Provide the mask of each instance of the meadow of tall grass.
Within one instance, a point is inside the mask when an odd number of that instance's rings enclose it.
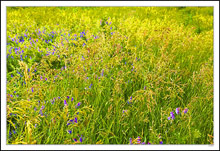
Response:
[[[7,7],[7,116],[7,144],[147,144],[213,144],[213,7]]]

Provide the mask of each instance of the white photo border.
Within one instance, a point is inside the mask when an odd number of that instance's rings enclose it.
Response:
[[[1,149],[8,150],[48,150],[96,150],[131,150],[176,150],[180,149],[189,150],[219,150],[219,2],[217,1],[1,1],[1,63],[1,145]],[[214,6],[214,116],[214,145],[76,145],[72,146],[68,145],[6,145],[6,84],[6,6],[165,6],[202,6]]]

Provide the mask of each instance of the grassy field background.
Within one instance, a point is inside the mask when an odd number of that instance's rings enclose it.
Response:
[[[208,7],[7,7],[7,14],[7,144],[213,144],[213,7]]]

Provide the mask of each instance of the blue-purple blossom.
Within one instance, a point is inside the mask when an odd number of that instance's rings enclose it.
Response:
[[[180,114],[180,108],[176,108],[176,114]]]
[[[160,144],[163,144],[163,141],[160,141]]]
[[[45,107],[46,106],[42,105],[41,109],[44,109]]]
[[[130,144],[132,144],[132,138],[129,139]]]
[[[77,142],[77,139],[76,138],[72,139],[76,142]]]
[[[78,107],[82,104],[81,103],[82,102],[77,103],[77,107]]]
[[[188,111],[188,109],[186,107],[184,110],[185,115]]]
[[[123,110],[123,113],[127,112],[127,110]]]
[[[82,144],[82,137],[79,138],[81,139],[79,139]]]
[[[172,119],[175,119],[174,113],[172,112],[170,112],[170,115]]]
[[[67,103],[65,99],[64,102],[64,106],[67,106]]]
[[[139,143],[140,145],[141,141],[141,139],[138,135],[137,139],[137,143]]]
[[[77,123],[79,123],[76,121],[78,121],[76,117],[75,116],[74,122]]]
[[[42,109],[41,111],[40,109],[39,114],[41,114],[41,116],[43,116]]]
[[[81,61],[82,59],[85,60],[85,59],[82,55],[82,57]]]
[[[103,76],[104,72],[104,70],[102,70],[101,76]]]
[[[68,133],[71,134],[73,132],[70,130],[68,130]]]

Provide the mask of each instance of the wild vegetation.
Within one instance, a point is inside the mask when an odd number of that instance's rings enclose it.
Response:
[[[207,7],[7,7],[7,14],[7,144],[14,144],[213,144],[213,7]]]

